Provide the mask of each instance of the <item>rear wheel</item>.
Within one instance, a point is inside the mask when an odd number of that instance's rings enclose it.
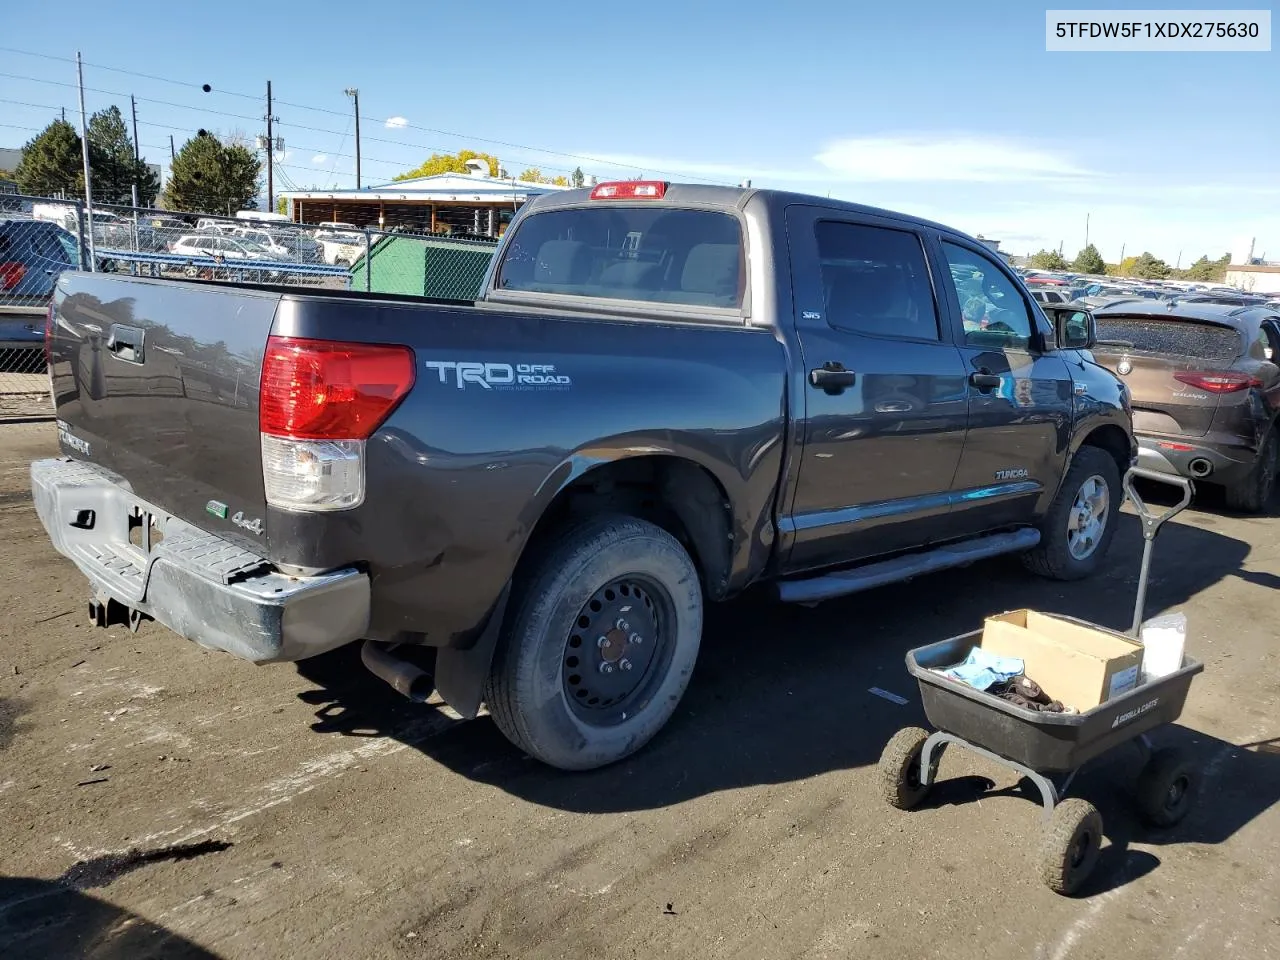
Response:
[[[669,720],[688,684],[699,648],[702,623],[702,592],[697,572],[687,552],[674,537],[651,523],[627,516],[596,517],[568,530],[538,552],[522,575],[512,614],[505,627],[491,672],[485,700],[497,725],[512,742],[544,763],[566,770],[589,770],[617,761],[641,748]]]
[[[1248,475],[1236,483],[1225,487],[1226,501],[1228,508],[1239,512],[1258,513],[1268,509],[1275,493],[1280,446],[1276,440],[1276,431],[1274,427],[1267,435],[1259,451],[1253,468]]]
[[[1187,815],[1194,803],[1198,786],[1198,776],[1193,764],[1177,750],[1166,748],[1154,753],[1139,775],[1136,792],[1137,803],[1144,820],[1152,826],[1168,829],[1176,825]]]
[[[1060,489],[1041,525],[1042,538],[1038,546],[1022,556],[1027,568],[1038,575],[1057,580],[1077,580],[1093,574],[1105,556],[1115,529],[1115,518],[1123,498],[1118,467],[1109,453],[1097,447],[1083,446],[1077,452]]]

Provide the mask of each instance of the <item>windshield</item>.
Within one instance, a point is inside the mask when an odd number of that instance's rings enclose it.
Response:
[[[702,307],[733,308],[741,305],[745,280],[744,257],[740,225],[734,216],[712,211],[604,204],[597,207],[557,210],[530,215],[519,223],[499,268],[497,284],[501,290],[668,303]]]

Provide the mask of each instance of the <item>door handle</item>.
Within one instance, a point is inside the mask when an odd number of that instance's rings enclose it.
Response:
[[[970,383],[981,391],[997,389],[1002,385],[1002,377],[984,370],[974,373],[969,376]]]
[[[811,370],[809,374],[809,381],[811,385],[822,390],[831,396],[839,394],[856,383],[856,374],[852,371],[847,370],[840,362],[827,361],[822,367]]]
[[[117,324],[113,324],[110,329],[106,346],[109,351],[121,360],[140,364],[143,363],[143,353],[144,331],[139,328]]]

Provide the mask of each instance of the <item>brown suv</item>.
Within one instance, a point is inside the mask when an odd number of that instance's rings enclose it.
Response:
[[[1094,311],[1098,326],[1096,360],[1119,376],[1132,392],[1133,427],[1140,444],[1139,463],[1150,469],[1182,475],[1224,487],[1229,508],[1253,513],[1267,508],[1275,488],[1280,449],[1277,427],[1280,397],[1280,311],[1259,307],[1206,302],[1129,301],[1101,306]]]

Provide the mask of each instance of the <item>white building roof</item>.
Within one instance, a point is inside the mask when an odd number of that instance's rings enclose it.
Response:
[[[283,191],[282,195],[295,199],[331,200],[371,202],[402,200],[406,201],[457,202],[522,202],[543,194],[559,191],[568,188],[547,184],[538,184],[510,179],[501,179],[487,176],[452,173],[445,173],[393,182],[356,190],[341,190]]]

